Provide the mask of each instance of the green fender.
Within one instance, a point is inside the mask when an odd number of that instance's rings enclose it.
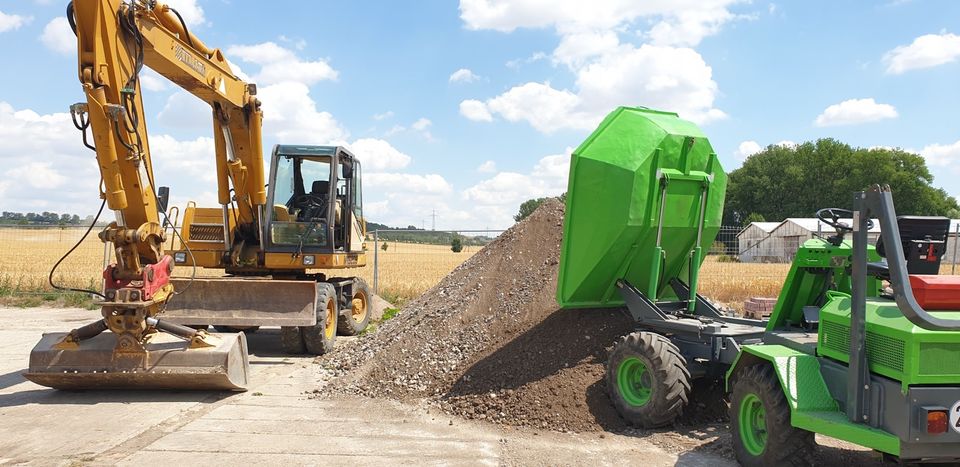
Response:
[[[741,351],[727,373],[726,378],[727,391],[731,390],[730,386],[732,377],[741,368],[768,361],[773,367],[779,379],[792,413],[798,411],[838,411],[837,403],[831,396],[820,371],[819,361],[814,356],[779,345],[747,345],[742,347]]]
[[[850,422],[847,417],[830,394],[822,375],[817,357],[779,345],[747,345],[742,347],[740,352],[728,371],[726,377],[726,389],[730,392],[732,380],[739,370],[748,366],[759,364],[770,364],[776,372],[791,412],[791,425],[798,428],[848,441],[889,454],[899,455],[900,449],[899,439],[889,433],[863,425]]]

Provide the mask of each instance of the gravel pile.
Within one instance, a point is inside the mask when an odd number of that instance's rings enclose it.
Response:
[[[622,335],[632,330],[633,322],[623,310],[560,310],[554,298],[564,211],[562,203],[552,198],[526,219],[505,232],[426,293],[409,304],[376,332],[320,360],[327,369],[339,375],[331,387],[317,393],[330,391],[407,400],[427,400],[455,415],[507,425],[527,426],[562,431],[618,431],[626,428],[608,399],[603,377],[608,348]]]

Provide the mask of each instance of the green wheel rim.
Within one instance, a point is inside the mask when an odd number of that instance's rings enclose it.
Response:
[[[645,405],[650,401],[652,392],[652,375],[643,361],[636,357],[628,357],[620,363],[617,373],[617,381],[619,392],[623,399],[631,406],[640,407]]]
[[[767,433],[765,415],[765,410],[762,402],[757,395],[750,393],[745,396],[742,401],[739,408],[739,418],[738,423],[740,438],[747,451],[752,455],[757,456],[761,454],[764,450],[767,438]]]

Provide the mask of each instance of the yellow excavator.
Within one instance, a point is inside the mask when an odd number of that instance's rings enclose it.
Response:
[[[370,290],[362,280],[352,277],[329,278],[318,271],[362,267],[366,263],[360,163],[350,151],[340,146],[277,145],[270,158],[269,184],[265,183],[261,133],[262,113],[255,86],[238,78],[219,49],[210,48],[190,32],[178,11],[153,0],[76,0],[67,6],[67,18],[77,37],[79,78],[87,101],[70,106],[85,146],[95,151],[101,177],[101,199],[117,218],[98,234],[102,241],[113,245],[117,261],[103,271],[104,287],[99,295],[102,319],[65,333],[46,333],[31,353],[27,379],[57,389],[121,388],[246,390],[249,368],[245,334],[263,326],[279,326],[282,346],[286,352],[321,354],[333,348],[337,333],[351,335],[359,333],[369,321]],[[176,208],[168,209],[169,189],[156,186],[138,76],[145,65],[210,105],[212,114],[219,207],[201,208],[189,202],[179,229]],[[223,277],[196,278],[197,268],[223,269]],[[172,278],[173,268],[191,268],[190,277]],[[209,326],[231,332],[207,332]]]

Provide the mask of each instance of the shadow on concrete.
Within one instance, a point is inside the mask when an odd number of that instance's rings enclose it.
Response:
[[[27,380],[21,375],[28,370],[22,369],[0,375],[0,390],[25,382]]]
[[[130,390],[92,390],[74,391],[58,390],[47,388],[26,389],[8,394],[0,394],[0,408],[13,407],[34,404],[49,405],[94,405],[106,403],[121,403],[125,404],[154,402],[188,402],[213,403],[240,393],[225,391],[190,391]]]

